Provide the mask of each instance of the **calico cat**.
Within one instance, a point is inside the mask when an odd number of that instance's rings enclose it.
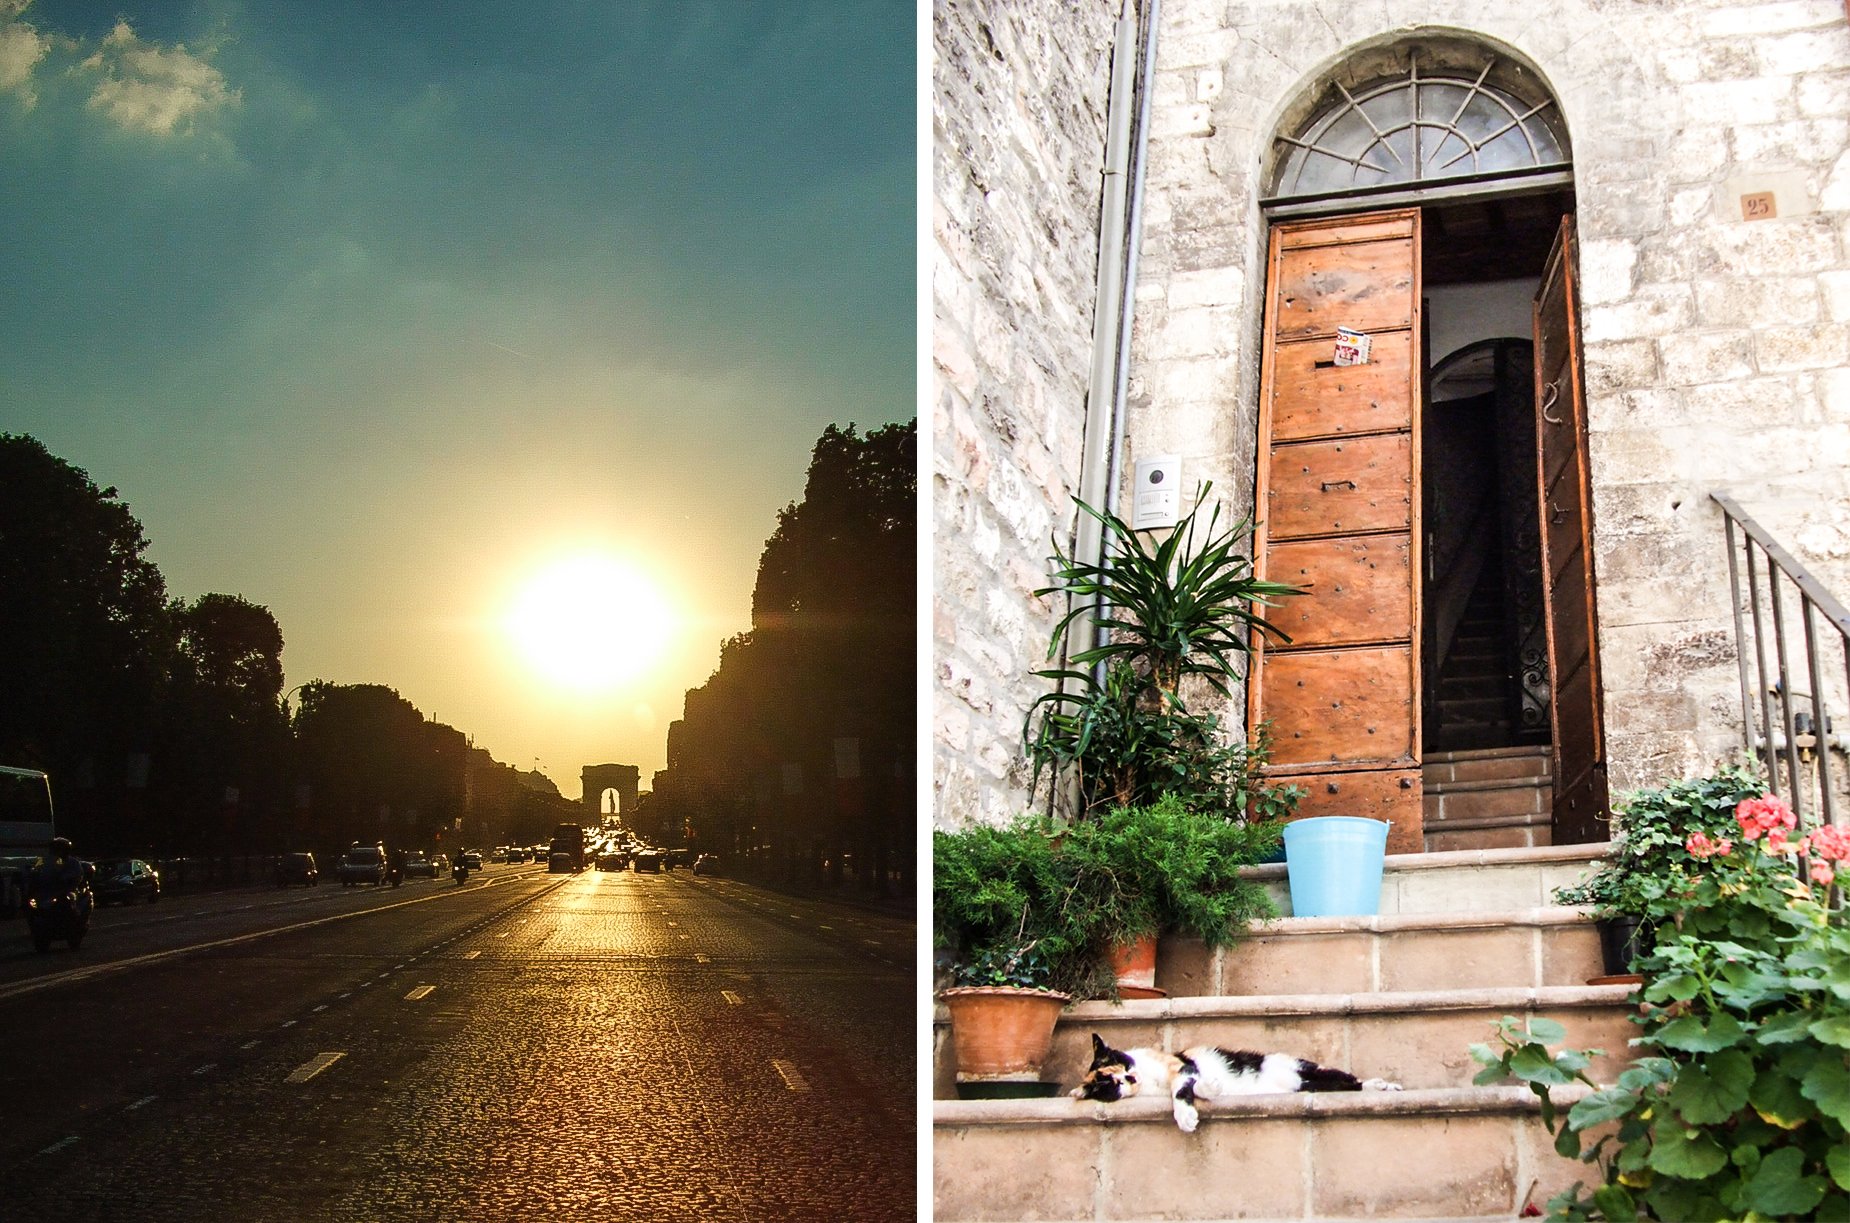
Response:
[[[1093,1037],[1094,1059],[1082,1083],[1070,1093],[1073,1098],[1112,1102],[1146,1092],[1167,1092],[1171,1098],[1174,1117],[1180,1129],[1191,1134],[1198,1126],[1197,1100],[1217,1100],[1232,1096],[1271,1093],[1344,1091],[1399,1091],[1401,1085],[1380,1079],[1361,1080],[1351,1074],[1281,1053],[1263,1054],[1204,1046],[1193,1047],[1177,1055],[1150,1048],[1113,1050],[1095,1033]]]

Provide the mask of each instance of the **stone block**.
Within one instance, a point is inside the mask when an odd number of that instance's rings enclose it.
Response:
[[[1693,294],[1687,285],[1644,286],[1626,300],[1609,304],[1589,306],[1582,312],[1582,337],[1588,344],[1669,335],[1688,327],[1693,317]]]
[[[1777,3],[1743,3],[1722,5],[1701,16],[1697,27],[1702,38],[1725,39],[1746,36],[1756,37],[1785,31],[1813,29],[1833,24],[1843,16],[1841,7],[1830,0],[1785,0]]]
[[[1591,305],[1621,302],[1633,293],[1635,269],[1638,257],[1638,243],[1629,239],[1595,239],[1581,244],[1579,266],[1582,304]]]
[[[1698,124],[1742,124],[1773,123],[1785,118],[1792,104],[1793,84],[1789,77],[1774,76],[1748,80],[1698,81],[1683,85],[1678,90],[1682,105],[1677,109],[1685,121]]]
[[[1809,327],[1780,327],[1757,332],[1755,336],[1755,356],[1758,367],[1763,373],[1834,368],[1850,361],[1850,329],[1834,323]]]
[[[1696,285],[1697,322],[1712,327],[1749,328],[1765,326],[1787,326],[1814,321],[1818,316],[1819,295],[1817,279],[1808,275],[1765,279],[1699,280]]]
[[[1850,69],[1823,73],[1815,73],[1801,78],[1797,85],[1797,99],[1800,113],[1812,117],[1838,117],[1850,112]]]
[[[1843,323],[1850,322],[1850,270],[1834,270],[1820,273],[1817,284],[1823,295],[1826,315],[1832,322]]]
[[[1426,1117],[1418,1132],[1418,1175],[1383,1175],[1383,1169],[1408,1167],[1407,1131],[1378,1117],[1330,1117],[1313,1124],[1311,1215],[1316,1218],[1455,1218],[1512,1213],[1519,1201],[1518,1168],[1513,1139],[1518,1120],[1507,1115]]]
[[[1752,44],[1756,57],[1768,76],[1795,75],[1826,69],[1842,68],[1845,64],[1847,48],[1841,30],[1827,32],[1813,29],[1770,36],[1764,34],[1754,39]]]
[[[1659,381],[1659,367],[1656,343],[1648,339],[1636,339],[1585,345],[1584,352],[1584,376],[1589,394],[1596,395],[1654,385]]]
[[[1175,273],[1167,278],[1167,300],[1172,307],[1179,309],[1218,306],[1240,306],[1245,302],[1245,270],[1240,265]]]
[[[1181,1140],[1170,1122],[1112,1126],[1108,1144],[1109,1190],[1102,1213],[1071,1217],[1148,1220],[1157,1219],[1303,1218],[1307,1216],[1305,1164],[1310,1128],[1263,1118],[1209,1119],[1191,1139]],[[1207,1173],[1208,1169],[1267,1168],[1268,1174]]]
[[[1498,926],[1454,929],[1396,931],[1379,956],[1379,989],[1389,991],[1483,988],[1535,983],[1534,932],[1530,928]]]
[[[1068,1220],[1095,1217],[1094,1192],[1101,1175],[1104,1126],[1039,1126],[1026,1133],[1008,1126],[936,1127],[932,1139],[934,1218],[942,1223],[966,1220]]]
[[[1709,331],[1665,335],[1658,343],[1665,381],[1674,387],[1727,381],[1750,376],[1755,372],[1753,361],[1753,336],[1747,331]]]
[[[1829,222],[1820,216],[1737,223],[1708,227],[1702,234],[1709,274],[1744,279],[1766,276],[1812,274],[1837,266],[1838,259],[1837,244]]]
[[[1844,146],[1847,125],[1843,119],[1810,119],[1737,127],[1734,132],[1735,154],[1738,163],[1745,166],[1784,166],[1816,164],[1831,157]],[[1815,37],[1806,34],[1805,38],[1815,41]]]
[[[1371,940],[1351,934],[1273,936],[1260,933],[1248,937],[1223,959],[1221,989],[1228,995],[1365,992],[1376,988]]]

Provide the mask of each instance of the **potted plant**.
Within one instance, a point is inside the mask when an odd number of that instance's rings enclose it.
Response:
[[[1217,809],[1232,818],[1280,816],[1295,802],[1296,791],[1259,784],[1253,748],[1226,742],[1217,714],[1193,711],[1185,686],[1203,687],[1227,701],[1253,631],[1289,640],[1256,610],[1299,589],[1257,578],[1240,544],[1250,536],[1250,519],[1223,525],[1217,504],[1203,521],[1200,514],[1211,485],[1204,485],[1190,511],[1168,532],[1147,542],[1118,517],[1077,501],[1079,510],[1101,522],[1114,548],[1101,564],[1067,556],[1055,541],[1055,583],[1035,593],[1067,596],[1071,605],[1050,634],[1049,659],[1075,645],[1064,666],[1036,672],[1060,686],[1033,702],[1024,724],[1024,747],[1034,767],[1033,785],[1045,770],[1076,769],[1082,817],[1111,805],[1140,807],[1173,792],[1191,809]],[[1094,618],[1109,634],[1096,644],[1068,640],[1074,624]]]
[[[1575,884],[1555,889],[1554,898],[1560,904],[1589,906],[1600,931],[1605,970],[1610,975],[1627,974],[1638,956],[1648,949],[1652,931],[1646,923],[1655,908],[1680,895],[1699,871],[1699,860],[1688,848],[1693,833],[1716,843],[1739,834],[1735,813],[1740,802],[1762,795],[1764,783],[1747,768],[1735,764],[1706,777],[1681,781],[1628,795],[1616,809],[1618,832],[1613,849],[1592,874]]]
[[[1212,812],[1192,810],[1172,791],[1146,806],[1114,806],[1070,827],[1057,852],[1069,860],[1074,889],[1069,903],[1075,928],[1090,927],[1100,961],[1111,970],[1080,984],[1114,998],[1159,995],[1154,986],[1154,943],[1160,933],[1171,931],[1200,939],[1211,949],[1228,945],[1249,922],[1277,915],[1262,886],[1239,875],[1239,868],[1264,860],[1278,845],[1281,828],[1279,821],[1236,821]],[[1148,949],[1148,957],[1137,956],[1135,978],[1125,972],[1125,947]]]
[[[1257,578],[1243,544],[1250,536],[1251,520],[1223,522],[1219,506],[1202,511],[1212,485],[1203,485],[1188,513],[1165,532],[1144,538],[1115,515],[1077,501],[1079,510],[1099,521],[1113,548],[1101,564],[1069,556],[1055,543],[1055,584],[1036,593],[1066,595],[1070,605],[1050,636],[1049,659],[1070,647],[1066,665],[1037,672],[1059,686],[1033,703],[1024,722],[1024,744],[1037,786],[1044,770],[1077,778],[1075,843],[1088,848],[1101,919],[1117,930],[1102,960],[1136,958],[1135,975],[1112,974],[1104,979],[1107,992],[1154,990],[1154,934],[1174,916],[1161,872],[1177,863],[1139,860],[1134,847],[1154,842],[1114,834],[1094,844],[1091,826],[1112,811],[1115,830],[1128,819],[1175,822],[1184,812],[1240,826],[1250,819],[1263,827],[1289,813],[1302,791],[1264,784],[1258,773],[1267,751],[1262,727],[1251,742],[1228,741],[1218,714],[1191,709],[1190,701],[1203,695],[1229,701],[1253,632],[1285,636],[1266,621],[1258,609],[1298,589]],[[1253,861],[1251,845],[1277,841],[1275,828],[1269,833],[1228,832],[1214,851],[1228,855],[1218,869],[1230,880],[1238,866]],[[1095,621],[1107,634],[1090,645],[1070,637],[1076,624]],[[1211,935],[1216,944],[1229,933],[1224,920]],[[1206,909],[1198,905],[1181,918],[1185,926]],[[1198,852],[1198,838],[1182,853]]]
[[[1069,903],[1076,892],[1072,860],[1060,850],[1060,828],[1040,816],[1023,816],[1004,828],[981,825],[933,833],[933,945],[948,959],[949,986],[938,994],[949,1010],[960,1092],[970,1095],[1030,1093],[1037,1082],[1060,1010],[1094,974],[1095,927],[1082,908]]]

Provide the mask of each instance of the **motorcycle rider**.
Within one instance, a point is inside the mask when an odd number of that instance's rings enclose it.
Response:
[[[86,880],[90,865],[77,857],[70,839],[61,835],[53,838],[49,845],[47,853],[36,862],[33,869],[33,878],[41,892],[61,894],[79,889]]]

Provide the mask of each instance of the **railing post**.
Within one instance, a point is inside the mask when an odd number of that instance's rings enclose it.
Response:
[[[1802,619],[1809,666],[1809,681],[1811,689],[1817,773],[1819,786],[1820,820],[1821,824],[1834,824],[1829,765],[1829,746],[1826,715],[1822,694],[1822,672],[1814,621],[1814,605],[1809,596],[1801,592]]]
[[[1750,608],[1754,627],[1754,648],[1763,741],[1763,753],[1770,785],[1778,790],[1778,760],[1773,731],[1771,696],[1765,650],[1766,636],[1758,590],[1759,582],[1753,542],[1749,539],[1744,548],[1748,567]]]
[[[1802,825],[1804,821],[1803,799],[1793,711],[1789,658],[1778,575],[1772,568],[1769,556],[1768,588],[1771,613],[1774,624],[1774,641],[1779,673],[1779,687],[1782,730],[1784,735],[1790,806]]]
[[[1739,564],[1736,553],[1736,524],[1732,516],[1724,505],[1723,509],[1731,594],[1731,609],[1734,627],[1743,721],[1742,730],[1744,756],[1752,757],[1755,753],[1753,720],[1748,661],[1746,653],[1742,647],[1746,640],[1741,606],[1742,596]]]

